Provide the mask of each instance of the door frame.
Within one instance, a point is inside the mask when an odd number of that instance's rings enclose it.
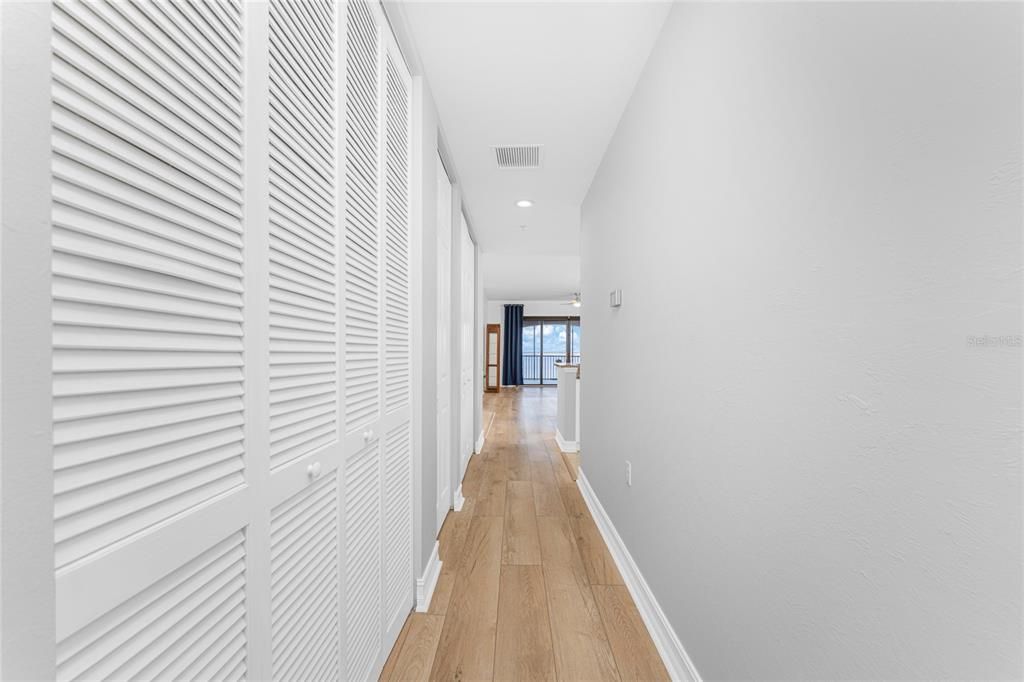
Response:
[[[453,221],[458,227],[458,273],[459,293],[458,306],[453,306],[453,311],[457,311],[458,344],[453,343],[453,358],[459,380],[456,387],[458,411],[453,409],[458,447],[454,449],[455,497],[455,509],[460,510],[464,499],[461,490],[462,480],[474,449],[475,439],[474,434],[475,412],[474,408],[476,365],[475,357],[476,284],[476,245],[469,227],[469,223],[464,210],[460,210],[458,222]],[[469,379],[469,398],[466,406],[465,381]],[[468,411],[468,439],[464,438],[466,426],[465,422]],[[462,375],[468,363],[468,378]],[[457,241],[453,238],[453,251]]]
[[[446,326],[448,341],[446,352],[436,347],[435,359],[439,373],[446,366],[448,378],[448,415],[443,415],[436,411],[432,411],[438,431],[435,435],[435,456],[437,468],[435,486],[437,496],[434,529],[439,533],[448,511],[454,506],[454,488],[452,482],[452,400],[453,352],[452,333],[453,289],[452,285],[453,257],[453,224],[452,201],[455,189],[439,152],[435,156],[438,195],[436,199],[437,233],[435,237],[434,250],[437,270],[436,277],[439,288],[437,295],[437,313],[434,321],[440,331],[443,322]],[[440,295],[441,279],[444,274],[441,267],[441,238],[446,235],[448,244],[447,267],[447,301],[445,306]],[[447,197],[447,210],[442,214],[442,183],[448,183],[444,193]],[[446,428],[448,436],[446,445],[441,442],[441,428]],[[434,394],[438,395],[440,381],[435,381]],[[447,307],[446,316],[442,320],[442,307]]]

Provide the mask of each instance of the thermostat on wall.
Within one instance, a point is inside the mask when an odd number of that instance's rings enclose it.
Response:
[[[617,307],[621,306],[622,302],[622,294],[621,290],[613,290],[610,294],[610,307]]]

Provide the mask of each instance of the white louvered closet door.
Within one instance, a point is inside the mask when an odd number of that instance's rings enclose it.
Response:
[[[239,1],[215,2],[61,2],[53,7],[53,255],[53,396],[57,679],[243,679],[248,673],[250,644],[247,640],[248,540],[251,500],[247,493],[244,312],[245,279],[243,213],[243,16]]]
[[[339,467],[341,460],[338,359],[339,321],[338,244],[337,98],[336,60],[339,6],[330,0],[269,0],[269,54],[269,301],[269,407],[268,424],[270,483],[269,581],[270,585],[270,665],[274,680],[337,680],[341,677],[339,553]]]
[[[383,82],[386,86],[384,124],[385,138],[384,151],[383,280],[384,302],[384,420],[383,504],[385,509],[383,598],[385,642],[394,642],[414,602],[413,538],[412,533],[413,495],[412,481],[411,412],[410,177],[411,130],[410,111],[411,80],[405,63],[392,36],[387,32]]]
[[[412,491],[409,256],[410,78],[377,2],[355,1],[348,3],[345,91],[344,282],[344,380],[343,553],[345,679],[358,680],[375,678],[413,603],[412,526]]]
[[[54,492],[57,675],[58,679],[193,679],[362,680],[376,677],[413,603],[410,303],[410,77],[377,2],[317,0],[145,0],[111,2],[72,0],[53,5],[53,231],[52,235]]]

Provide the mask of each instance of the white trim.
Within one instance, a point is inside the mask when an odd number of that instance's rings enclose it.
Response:
[[[574,453],[578,451],[578,443],[575,441],[566,441],[558,429],[556,427],[555,439],[557,444],[562,451],[566,453]]]
[[[462,483],[460,483],[455,492],[454,497],[452,509],[456,512],[462,511],[465,500],[462,490]]]
[[[702,682],[699,674],[644,578],[584,474],[581,468],[578,472],[577,484],[582,496],[604,539],[669,674],[672,679],[687,682]]]
[[[0,227],[0,316],[3,332],[0,336],[0,455],[0,515],[2,519],[0,591],[0,680],[56,679],[56,610],[54,568],[54,507],[52,374],[52,168],[51,93],[53,21],[51,3],[0,2],[0,95],[3,105],[0,120]]]
[[[416,579],[416,612],[424,612],[428,611],[432,597],[434,591],[442,568],[442,562],[439,558],[439,542],[435,541],[431,554],[424,569],[423,576]]]
[[[486,440],[487,435],[489,432],[494,421],[496,413],[491,411],[490,417],[486,426],[482,430],[477,441],[475,453],[479,454],[481,453]]]

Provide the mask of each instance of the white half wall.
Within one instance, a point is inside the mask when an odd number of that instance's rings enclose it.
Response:
[[[682,3],[674,5],[585,201],[582,213],[583,324],[586,329],[582,412],[586,475],[702,679],[1020,679],[1022,675],[1021,541],[1022,203],[1022,4],[983,3]],[[621,309],[605,303],[612,289],[624,291]],[[632,461],[632,487],[625,485],[625,460]],[[637,344],[651,363],[637,362]]]

